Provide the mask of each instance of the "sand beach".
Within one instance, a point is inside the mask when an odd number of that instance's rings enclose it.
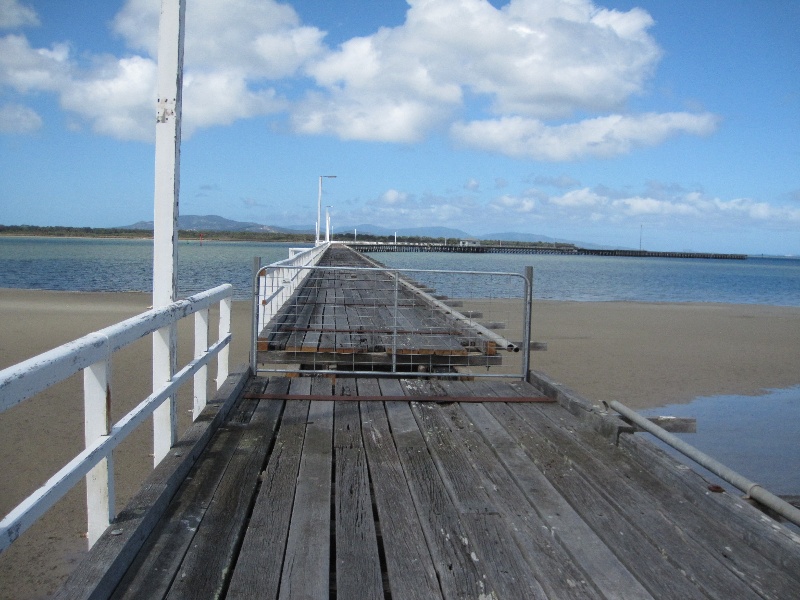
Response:
[[[548,351],[532,353],[532,368],[542,371],[594,402],[616,399],[637,409],[690,401],[698,396],[726,394],[758,395],[764,389],[800,385],[797,357],[800,350],[800,308],[751,305],[536,301],[533,311],[533,341],[548,342]],[[4,467],[0,472],[0,510],[4,515],[80,450],[83,438],[81,378],[77,376],[0,415],[0,452]],[[3,368],[148,309],[151,296],[139,293],[87,293],[0,289],[0,368]],[[80,485],[0,557],[0,598],[40,598],[52,593],[85,551],[84,490]],[[118,418],[149,393],[151,349],[149,337],[119,353],[113,365],[114,419]],[[151,431],[145,426],[120,448],[116,462],[118,507],[122,507],[151,469]],[[233,313],[234,342],[231,353],[232,365],[247,361],[250,304],[235,301]],[[179,352],[188,357],[192,347],[191,319],[180,332]],[[188,426],[190,390],[180,396],[180,426]]]

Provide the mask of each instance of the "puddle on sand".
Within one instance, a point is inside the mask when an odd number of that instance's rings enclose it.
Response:
[[[675,435],[776,495],[800,495],[800,385],[788,389],[770,390],[759,396],[738,396],[734,395],[699,397],[690,403],[671,405],[640,411],[645,417],[662,415],[697,418],[697,433]],[[705,470],[678,454],[681,460],[701,472]],[[648,434],[649,439],[661,443]]]

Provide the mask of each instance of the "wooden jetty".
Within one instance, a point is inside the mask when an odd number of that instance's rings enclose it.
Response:
[[[390,366],[432,370],[462,366],[489,366],[502,364],[501,350],[519,351],[519,347],[486,329],[430,294],[420,285],[401,275],[398,280],[378,263],[343,245],[334,245],[327,251],[301,288],[296,291],[258,335],[258,362],[269,364],[296,364],[300,369],[335,365],[339,368],[382,370]]]
[[[62,587],[58,598],[482,598],[766,598],[775,600],[800,597],[800,537],[733,494],[721,490],[633,433],[627,424],[536,372],[525,381],[487,381],[376,375],[255,376],[244,367],[234,373]],[[336,337],[345,323],[336,321]]]
[[[746,254],[655,251],[624,249],[591,249],[568,245],[511,245],[489,244],[454,244],[419,242],[420,243],[362,242],[348,244],[360,252],[408,252],[413,253],[428,252],[481,254],[502,254],[600,256],[653,258],[675,258],[737,260],[744,260],[748,258]]]

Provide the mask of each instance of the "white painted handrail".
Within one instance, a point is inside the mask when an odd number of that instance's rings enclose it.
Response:
[[[316,265],[324,253],[330,246],[330,242],[324,242],[314,247],[306,249],[291,248],[289,259],[282,260],[260,268],[257,272],[254,279],[254,302],[252,320],[252,328],[251,368],[255,373],[257,352],[257,340],[258,334],[266,325],[300,285],[305,281],[310,271],[302,268]]]
[[[85,475],[87,482],[88,539],[90,548],[114,518],[114,484],[112,450],[166,400],[174,395],[182,384],[195,375],[195,397],[193,418],[197,417],[205,405],[207,381],[203,375],[210,360],[218,356],[217,388],[223,383],[228,374],[228,348],[231,338],[230,316],[233,286],[226,284],[163,307],[151,310],[63,345],[18,364],[0,371],[0,413],[80,371],[84,370],[85,449],[0,521],[0,553],[4,550],[51,507]],[[114,352],[191,314],[196,314],[195,327],[196,337],[195,358],[157,390],[115,424],[110,424],[110,406],[112,398],[110,382],[111,358]],[[220,303],[219,336],[216,342],[208,346],[208,307]]]

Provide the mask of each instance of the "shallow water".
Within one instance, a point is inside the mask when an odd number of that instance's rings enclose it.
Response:
[[[785,306],[800,306],[800,259],[752,258],[745,260],[719,260],[532,255],[409,253],[372,253],[374,257],[394,268],[496,271],[522,273],[527,265],[534,266],[534,296],[539,299],[582,301],[712,302]],[[85,291],[150,291],[152,287],[152,240],[14,237],[0,236],[0,287]],[[232,283],[239,299],[249,297],[253,256],[260,256],[264,265],[287,258],[290,247],[303,245],[246,242],[180,241],[179,246],[179,293],[181,297],[225,283]],[[507,280],[508,290],[493,284],[492,295],[511,297],[519,295],[519,280]],[[458,290],[440,289],[440,293],[458,297]]]
[[[737,472],[776,494],[800,494],[800,435],[797,428],[800,421],[800,385],[786,389],[770,390],[760,396],[724,395],[698,398],[687,404],[678,404],[640,411],[645,416],[665,415],[683,417],[697,418],[697,433],[675,435]],[[689,465],[696,470],[705,470],[689,461]]]

